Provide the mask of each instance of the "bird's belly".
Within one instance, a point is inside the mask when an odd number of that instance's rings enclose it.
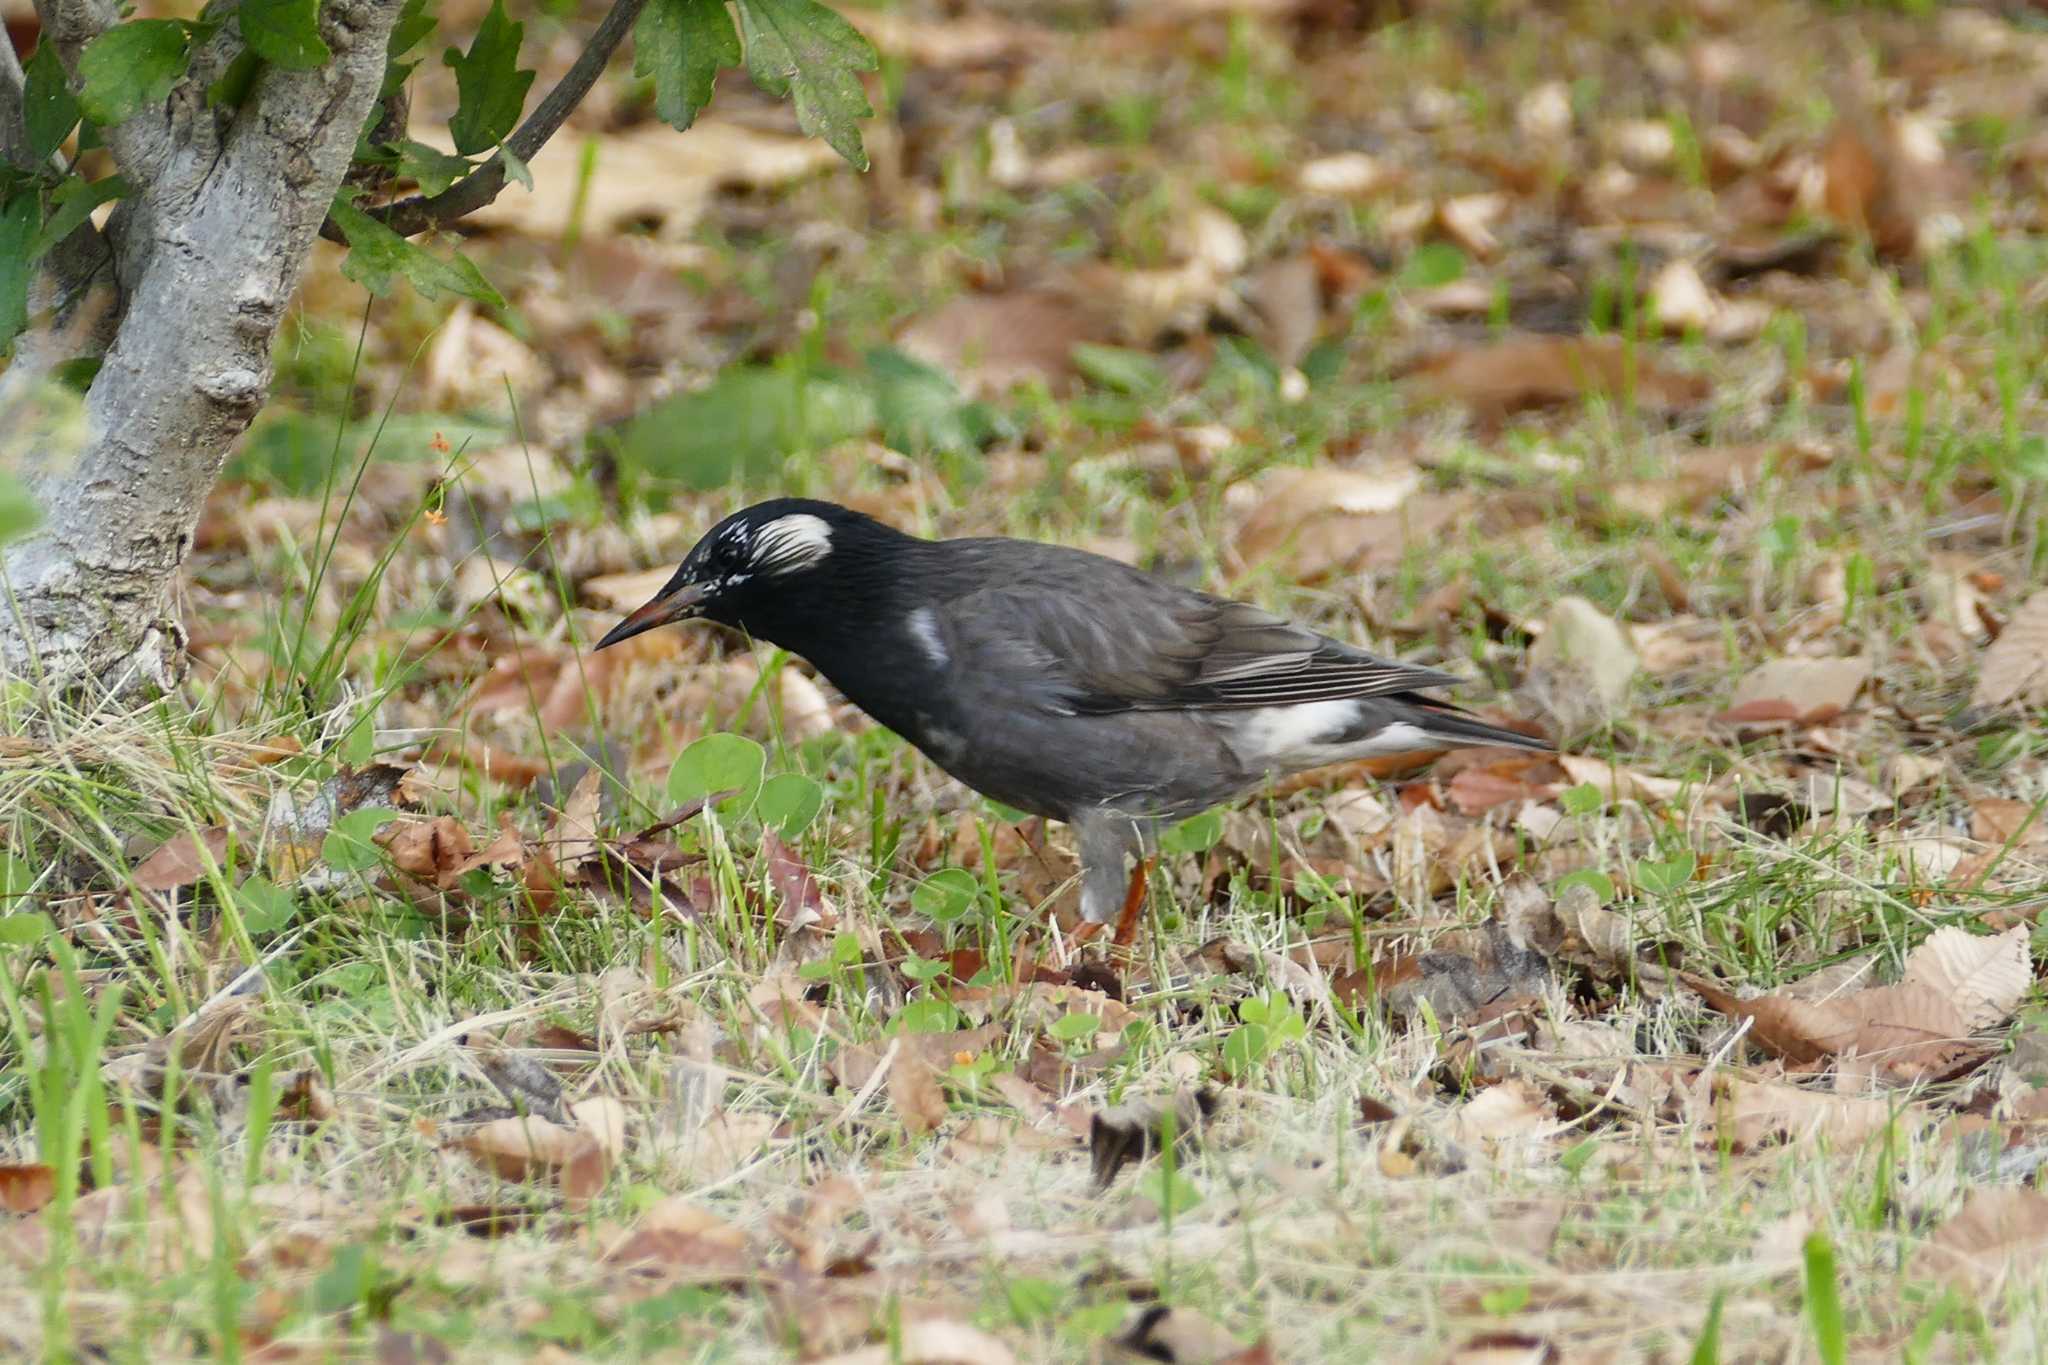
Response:
[[[1010,717],[968,735],[964,726],[924,713],[904,735],[950,775],[989,798],[1036,815],[1069,821],[1079,812],[1109,808],[1140,816],[1173,818],[1196,812],[1240,793],[1263,776],[1247,772],[1207,721],[1193,713],[1123,713],[1105,716],[1050,716],[1040,713]]]

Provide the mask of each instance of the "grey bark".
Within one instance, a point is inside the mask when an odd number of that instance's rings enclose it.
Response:
[[[45,516],[43,529],[5,552],[0,611],[0,672],[63,688],[147,678],[165,682],[180,639],[169,600],[205,501],[231,446],[268,397],[273,340],[379,89],[399,0],[332,0],[321,8],[321,31],[334,59],[313,72],[265,67],[244,105],[235,110],[207,109],[203,91],[236,49],[226,34],[194,53],[191,74],[165,103],[104,131],[106,144],[132,188],[100,235],[97,260],[57,260],[50,272],[55,301],[70,287],[72,324],[23,339],[6,387],[18,390],[52,362],[111,338],[84,402],[86,440],[79,451],[50,451],[24,472]],[[105,0],[38,0],[45,32],[71,71],[83,46],[115,21],[116,8]],[[112,297],[96,319],[81,278],[111,277]]]

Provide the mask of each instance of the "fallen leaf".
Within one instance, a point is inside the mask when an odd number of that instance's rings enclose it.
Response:
[[[1981,1030],[2002,1022],[2012,1014],[2033,983],[2027,926],[2018,926],[1996,935],[1974,935],[1959,927],[1946,926],[1936,930],[1907,957],[1901,983],[1924,986],[1953,1004],[1969,1031]]]
[[[196,834],[181,833],[172,836],[146,857],[133,871],[132,876],[137,887],[149,891],[167,891],[193,883],[206,875],[209,867],[220,867],[224,860],[230,836],[229,830],[222,826],[213,826]]]
[[[659,237],[670,242],[687,242],[715,193],[727,189],[767,189],[838,167],[837,155],[819,139],[752,129],[722,118],[698,118],[685,139],[658,125],[584,137],[552,139],[528,162],[534,188],[511,187],[465,220],[477,226],[550,239],[565,236],[574,224],[590,236],[627,235],[654,223]]]
[[[1751,1151],[1769,1141],[1803,1142],[1813,1138],[1824,1139],[1840,1151],[1886,1131],[1900,1112],[1888,1098],[1846,1096],[1783,1083],[1730,1078],[1715,1110],[1719,1131],[1738,1151]]]
[[[1014,1365],[1016,1357],[1002,1341],[978,1328],[950,1319],[921,1319],[905,1322],[891,1331],[891,1341],[815,1359],[812,1365]]]
[[[33,1214],[54,1199],[56,1189],[56,1173],[53,1167],[40,1164],[0,1164],[0,1210],[14,1214]]]
[[[1569,595],[1559,598],[1544,616],[1542,630],[1527,654],[1531,666],[1582,681],[1600,705],[1611,710],[1625,698],[1639,666],[1638,656],[1625,630],[1586,598]],[[1553,686],[1565,686],[1564,678]]]
[[[953,376],[962,389],[982,397],[1002,397],[1019,384],[1037,382],[1058,396],[1070,390],[1076,375],[1071,358],[1076,345],[1112,341],[1115,332],[1094,311],[1065,292],[1051,289],[1020,289],[1004,293],[964,294],[904,326],[896,335],[896,344],[906,353]]]
[[[599,848],[598,823],[603,772],[594,766],[583,774],[556,815],[544,845],[558,872],[566,875],[594,856]]]
[[[1631,392],[1638,407],[1670,415],[1704,404],[1711,390],[1705,378],[1664,368],[1645,348],[1627,346],[1620,338],[1526,335],[1445,351],[1417,362],[1408,373],[1409,385],[1425,398],[1463,403],[1483,415],[1495,418],[1523,410],[1564,404],[1598,392],[1617,398]]]
[[[1855,656],[1810,658],[1789,657],[1772,660],[1751,671],[1738,681],[1727,710],[1717,719],[1730,724],[1729,717],[1763,717],[1767,707],[1775,714],[1788,713],[1798,724],[1820,724],[1846,711],[1872,674],[1869,659]]]
[[[1941,1225],[1913,1255],[1908,1267],[1914,1276],[1962,1281],[1989,1298],[1994,1284],[2023,1260],[2030,1271],[2037,1267],[2042,1251],[2048,1247],[2048,1193],[2028,1188],[1977,1188],[1968,1194],[1961,1208]]]
[[[1685,788],[1685,783],[1675,779],[1654,777],[1608,761],[1580,755],[1558,754],[1552,760],[1564,769],[1568,780],[1574,784],[1590,784],[1596,786],[1612,801],[1665,802],[1675,799]]]
[[[2048,706],[2048,589],[2041,589],[2028,598],[2007,623],[2005,628],[1984,652],[1978,679],[1971,697],[1972,706],[1988,708]]]
[[[577,1208],[601,1190],[613,1164],[603,1142],[590,1132],[566,1127],[536,1116],[493,1120],[444,1141],[443,1146],[463,1153],[501,1178],[515,1182],[547,1180],[559,1185],[568,1204]]]

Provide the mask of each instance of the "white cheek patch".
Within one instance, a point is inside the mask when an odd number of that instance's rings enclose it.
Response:
[[[754,565],[769,573],[784,574],[810,567],[832,552],[832,534],[830,526],[818,516],[796,512],[760,526],[754,538],[751,557]]]

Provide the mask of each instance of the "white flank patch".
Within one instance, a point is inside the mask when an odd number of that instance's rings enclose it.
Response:
[[[806,568],[828,556],[832,550],[831,526],[817,516],[805,513],[785,515],[761,527],[754,540],[751,557],[755,564],[773,573],[782,574]]]
[[[912,634],[923,647],[927,655],[935,666],[943,668],[949,663],[950,657],[941,637],[935,612],[929,607],[921,607],[912,612],[908,619],[908,626]]]
[[[1359,723],[1359,703],[1354,700],[1333,700],[1259,709],[1250,713],[1243,723],[1238,750],[1253,765],[1313,765],[1344,760],[1410,752],[1444,747],[1443,742],[1431,739],[1422,727],[1405,722],[1392,724],[1363,737],[1343,742],[1334,737]]]
[[[1244,720],[1242,752],[1255,763],[1286,762],[1298,757],[1314,755],[1337,746],[1324,741],[1357,721],[1358,704],[1351,700],[1331,700],[1258,709],[1249,713]]]

